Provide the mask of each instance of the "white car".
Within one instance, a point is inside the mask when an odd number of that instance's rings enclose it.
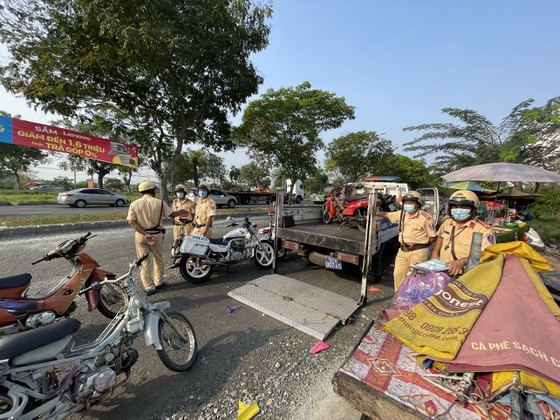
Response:
[[[56,203],[70,205],[68,206],[82,208],[88,205],[107,205],[120,207],[129,204],[129,199],[123,195],[117,194],[98,188],[81,188],[70,191],[59,193]]]

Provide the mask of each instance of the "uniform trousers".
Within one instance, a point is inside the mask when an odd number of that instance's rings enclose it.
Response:
[[[395,264],[393,278],[394,276],[394,288],[396,292],[403,281],[406,275],[411,269],[411,265],[418,263],[427,261],[429,258],[429,247],[425,248],[406,252],[401,249],[399,249],[395,259]]]
[[[146,253],[152,253],[152,255],[143,262],[140,274],[141,279],[144,289],[152,288],[164,284],[164,263],[162,250],[164,237],[161,233],[155,234],[151,234],[155,242],[154,245],[148,245],[144,236],[136,231],[135,236],[135,241],[136,253],[138,258],[142,256]]]
[[[186,236],[191,234],[192,228],[192,224],[190,223],[186,223],[188,224],[180,225],[174,225],[173,228],[173,234],[174,240],[179,238],[181,236]]]
[[[194,227],[191,233],[191,235],[200,236],[204,236],[203,233],[205,227]],[[212,233],[212,229],[214,228],[209,228],[208,233],[207,231],[206,237],[210,238]]]

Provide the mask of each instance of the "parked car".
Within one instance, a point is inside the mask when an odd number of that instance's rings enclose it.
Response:
[[[45,184],[41,185],[33,186],[29,189],[33,190],[44,191],[59,191],[62,189],[61,188],[55,185]]]
[[[65,204],[74,207],[82,208],[88,205],[107,205],[120,207],[129,204],[129,199],[125,196],[97,188],[81,188],[66,192],[59,193],[56,201],[60,204]]]
[[[209,197],[215,202],[217,207],[226,206],[230,208],[234,208],[237,204],[237,200],[234,196],[227,194],[220,190],[214,189],[210,189],[209,193]],[[198,198],[197,189],[189,188],[186,193],[187,198],[197,203]]]
[[[226,207],[233,208],[237,205],[237,201],[234,196],[227,194],[220,190],[214,189],[209,190],[209,197],[215,202],[217,207],[228,206]]]

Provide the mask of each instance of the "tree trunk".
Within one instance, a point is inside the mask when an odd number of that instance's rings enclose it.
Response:
[[[17,189],[22,189],[21,182],[21,178],[17,170],[15,172],[14,170],[14,175],[17,185]]]

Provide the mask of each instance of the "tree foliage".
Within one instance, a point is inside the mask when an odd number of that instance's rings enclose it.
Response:
[[[192,179],[194,186],[198,186],[201,178],[210,178],[216,183],[222,183],[225,179],[226,169],[222,158],[215,154],[203,149],[197,150],[188,149],[187,152],[183,152],[180,156],[178,161],[174,169],[173,177],[174,183],[183,183],[188,184]]]
[[[424,133],[414,140],[405,144],[404,150],[420,152],[415,156],[436,155],[435,159],[440,175],[466,166],[503,161],[532,164],[546,167],[550,167],[558,162],[560,128],[557,123],[559,97],[551,99],[544,107],[538,108],[532,107],[533,99],[526,100],[514,107],[510,114],[503,119],[497,126],[475,110],[450,108],[443,108],[442,112],[463,122],[462,126],[450,123],[433,123],[403,128],[406,131],[423,131]],[[551,151],[556,151],[555,156],[551,156]]]
[[[391,141],[380,138],[376,132],[358,131],[335,139],[327,146],[325,166],[327,171],[332,172],[336,175],[341,177],[347,182],[353,182],[364,176],[384,174],[385,168],[384,159],[392,155],[393,149]]]
[[[320,137],[320,132],[340,127],[346,119],[354,119],[354,107],[347,105],[343,97],[337,97],[334,93],[313,89],[308,81],[298,86],[275,90],[270,89],[258,99],[250,103],[244,111],[241,125],[235,129],[234,137],[239,145],[248,147],[250,153],[265,157],[272,167],[277,168],[288,177],[292,179],[304,179],[317,171],[317,151],[323,148],[324,144]]]
[[[132,4],[126,0],[4,0],[0,13],[0,36],[10,51],[10,61],[0,68],[0,81],[9,92],[23,94],[31,105],[63,116],[86,119],[99,112],[108,111],[114,125],[124,131],[140,145],[149,165],[159,177],[164,197],[168,178],[185,144],[198,143],[218,151],[230,149],[233,145],[229,137],[231,128],[227,118],[228,112],[236,112],[248,97],[256,92],[262,80],[249,59],[250,55],[266,47],[270,30],[265,21],[271,16],[271,6],[255,4],[250,0],[226,0],[215,2],[200,0],[139,1]]]
[[[238,179],[246,188],[253,187],[260,187],[265,189],[270,187],[270,181],[271,183],[270,175],[268,170],[255,162],[251,162],[241,166],[240,169],[240,174]]]

